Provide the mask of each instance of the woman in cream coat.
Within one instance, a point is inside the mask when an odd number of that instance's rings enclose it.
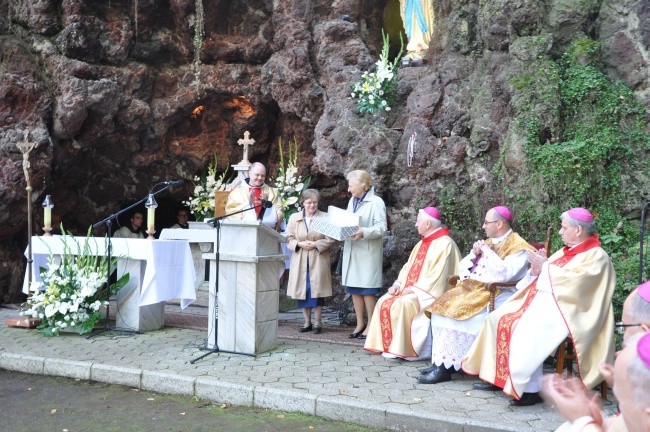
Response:
[[[332,295],[331,261],[329,248],[336,241],[310,229],[313,218],[320,216],[326,217],[326,213],[318,211],[319,193],[316,189],[307,189],[302,193],[301,202],[304,211],[293,214],[290,218],[286,229],[288,248],[293,251],[290,263],[287,293],[290,297],[298,300],[298,306],[303,309],[304,325],[299,331],[306,332],[313,331],[318,334],[322,332],[321,317],[324,298]],[[312,329],[311,316],[312,308],[314,311],[315,323]]]
[[[350,238],[345,240],[344,246],[342,272],[342,285],[346,287],[346,292],[352,296],[356,319],[356,327],[350,338],[366,339],[367,330],[364,321],[364,310],[367,314],[368,324],[371,320],[378,294],[382,286],[383,246],[383,237],[387,231],[386,212],[385,205],[382,199],[374,194],[370,174],[363,170],[354,170],[347,174],[348,186],[348,191],[352,196],[348,204],[347,211],[355,213],[359,218],[359,228]]]

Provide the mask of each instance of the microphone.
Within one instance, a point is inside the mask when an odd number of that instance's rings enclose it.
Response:
[[[164,185],[174,187],[180,187],[184,185],[186,181],[181,179],[179,180],[166,181],[162,182]]]
[[[262,208],[264,209],[271,208],[273,205],[271,201],[263,199],[260,199],[261,205]]]

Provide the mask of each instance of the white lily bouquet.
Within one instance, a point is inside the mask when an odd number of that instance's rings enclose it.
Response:
[[[390,111],[394,100],[394,91],[398,84],[397,70],[399,60],[403,52],[403,42],[399,53],[391,63],[389,60],[389,36],[382,31],[383,47],[379,60],[375,63],[376,67],[374,72],[365,71],[361,77],[361,81],[352,86],[351,99],[358,99],[357,106],[357,111],[362,114],[367,112],[375,115],[379,110]]]
[[[107,273],[108,262],[107,257],[92,255],[90,244],[90,232],[82,245],[72,241],[76,246],[76,254],[72,253],[69,237],[62,228],[64,248],[64,253],[57,257],[50,255],[47,268],[40,268],[42,284],[35,283],[37,290],[27,301],[28,309],[21,311],[22,315],[42,320],[37,329],[48,336],[57,336],[62,329],[70,327],[82,334],[89,332],[104,316],[100,308],[107,305],[109,297],[114,294],[129,281],[129,273],[125,274],[113,284],[107,284]],[[118,258],[111,258],[111,268],[115,268]]]
[[[197,221],[202,221],[214,217],[215,201],[215,191],[224,191],[229,181],[228,170],[227,168],[221,175],[217,175],[218,171],[217,162],[218,162],[216,154],[209,166],[206,174],[195,176],[194,181],[195,185],[192,197],[187,200],[183,201],[183,204],[188,206],[191,212],[195,217]]]
[[[288,156],[285,164],[284,154],[284,150],[281,138],[278,141],[280,157],[280,163],[274,183],[277,189],[281,204],[286,220],[294,213],[300,211],[300,199],[302,191],[309,185],[311,178],[310,174],[304,177],[298,174],[298,169],[297,165],[298,159],[298,140],[294,138],[293,143],[289,141],[288,150]]]

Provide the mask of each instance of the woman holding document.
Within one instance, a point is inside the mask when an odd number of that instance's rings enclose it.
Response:
[[[336,241],[311,229],[313,218],[319,216],[326,218],[327,214],[318,210],[320,196],[318,191],[314,189],[306,189],[302,194],[301,198],[302,212],[295,213],[290,216],[286,232],[288,248],[293,251],[290,262],[287,294],[291,297],[298,300],[298,306],[303,310],[304,326],[299,329],[301,333],[312,331],[317,334],[322,333],[321,317],[324,298],[332,295],[331,263],[329,247]],[[311,315],[312,308],[314,310],[315,322],[312,328]]]
[[[387,230],[385,205],[382,199],[375,195],[370,174],[364,170],[355,170],[348,173],[346,177],[348,181],[348,191],[352,196],[346,209],[359,217],[359,228],[351,237],[345,240],[343,252],[342,279],[342,285],[346,287],[346,292],[352,296],[356,319],[356,326],[354,332],[350,334],[350,338],[366,339],[366,323],[371,321],[376,302],[376,297],[382,286],[383,246],[383,237]],[[364,321],[364,311],[367,315],[367,321]]]

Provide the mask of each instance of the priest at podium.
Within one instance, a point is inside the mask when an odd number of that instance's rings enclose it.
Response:
[[[275,210],[276,221],[281,222],[284,218],[277,190],[265,184],[266,174],[266,168],[262,163],[254,162],[249,169],[249,177],[232,190],[228,196],[225,210],[226,214],[230,214],[257,206],[256,210],[246,211],[230,216],[229,219],[243,220],[251,219],[260,220],[269,216],[265,214]],[[262,200],[269,201],[273,204],[272,210],[268,210],[261,206]]]

